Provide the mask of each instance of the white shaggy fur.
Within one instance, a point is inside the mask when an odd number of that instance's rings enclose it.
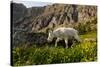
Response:
[[[73,38],[77,40],[79,43],[81,41],[78,35],[78,31],[72,28],[68,28],[62,27],[57,29],[53,31],[51,31],[49,32],[48,39],[47,39],[49,42],[53,40],[54,37],[58,38],[57,39],[55,43],[55,48],[57,46],[57,42],[63,39],[64,40],[66,44],[66,48],[68,48],[68,39],[73,39]]]

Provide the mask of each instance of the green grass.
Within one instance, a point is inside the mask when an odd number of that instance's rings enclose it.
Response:
[[[83,35],[80,35],[80,36],[82,39],[87,38],[96,38],[97,37],[97,33],[95,32],[89,32],[91,33],[87,33]]]
[[[39,47],[34,47],[34,44],[33,46],[24,48],[22,47],[13,48],[13,60],[14,66],[25,65],[31,65],[46,64],[52,64],[61,63],[65,63],[80,62],[85,62],[96,61],[97,59],[97,46],[96,42],[91,42],[93,43],[89,42],[87,42],[78,44],[77,43],[71,48],[65,49],[67,48],[60,47],[56,47],[56,48],[52,46],[52,47],[47,46]],[[92,37],[90,38],[94,38],[96,37],[96,33],[86,33],[88,34],[81,35],[79,36],[83,39],[88,38]]]

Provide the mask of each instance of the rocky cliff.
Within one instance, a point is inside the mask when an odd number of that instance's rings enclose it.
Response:
[[[95,6],[89,6],[77,5],[73,5],[59,4],[52,4],[54,5],[50,5],[46,6],[44,12],[43,11],[42,15],[40,15],[37,17],[36,18],[32,23],[33,27],[32,26],[32,30],[39,30],[50,25],[58,25],[58,26],[62,24],[68,25],[68,24],[72,23],[85,22],[83,23],[90,21],[91,21],[95,18],[96,18],[97,15],[96,14],[97,10]]]
[[[31,38],[30,36],[32,35],[28,33],[33,33],[31,32],[35,33],[39,31],[44,32],[45,32],[50,28],[55,28],[61,25],[65,26],[67,27],[71,25],[69,24],[73,24],[84,23],[91,22],[95,20],[96,20],[97,16],[97,8],[96,6],[92,6],[78,5],[64,4],[60,4],[54,3],[56,4],[49,5],[42,7],[36,7],[26,8],[23,4],[11,3],[12,15],[11,14],[12,18],[12,22],[13,36],[13,42],[14,44],[18,44],[23,42],[24,43],[28,42],[26,41],[31,42],[28,40],[31,40],[33,36],[33,41],[34,39],[34,35],[36,39],[37,37],[37,40],[40,40],[39,42],[41,43],[42,41],[41,40],[45,40],[47,39],[42,37],[46,35],[44,35],[41,37],[40,38],[40,34],[36,36],[34,34]]]

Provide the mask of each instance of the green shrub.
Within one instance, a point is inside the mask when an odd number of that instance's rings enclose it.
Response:
[[[71,48],[66,49],[61,47],[56,47],[58,48],[52,47],[44,47],[46,46],[42,47],[38,48],[39,47],[34,47],[34,46],[29,48],[25,48],[19,47],[13,49],[13,62],[15,66],[24,65],[30,65],[45,64],[49,64],[64,63],[79,62],[83,62],[96,61],[97,59],[97,47],[96,42],[90,43],[92,42],[84,42],[86,43],[77,44]]]

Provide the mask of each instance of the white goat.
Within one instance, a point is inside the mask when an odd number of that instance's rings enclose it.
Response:
[[[61,40],[64,40],[66,45],[66,48],[68,48],[68,39],[72,39],[73,41],[73,38],[79,42],[81,42],[81,41],[78,35],[78,31],[72,28],[68,28],[62,27],[57,29],[53,31],[51,31],[49,32],[48,39],[47,39],[50,43],[53,39],[54,38],[56,37],[57,38],[55,44],[55,48],[57,46],[57,42]]]

